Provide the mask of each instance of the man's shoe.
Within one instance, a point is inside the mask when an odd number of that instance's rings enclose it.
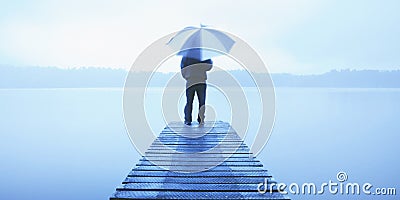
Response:
[[[184,124],[190,126],[191,124],[191,122],[185,121]]]
[[[204,125],[205,122],[202,120],[197,120],[199,124],[200,125]]]
[[[197,120],[199,124],[204,124],[204,120],[203,120],[199,117]]]

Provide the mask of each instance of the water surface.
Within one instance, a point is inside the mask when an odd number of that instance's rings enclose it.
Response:
[[[0,196],[4,199],[73,199],[107,199],[135,164],[139,157],[133,147],[125,130],[122,111],[122,89],[0,89],[0,153],[1,163]],[[398,144],[400,131],[399,121],[400,115],[400,89],[342,89],[310,88],[276,88],[276,120],[271,138],[259,156],[258,156],[278,181],[289,184],[293,182],[298,183],[311,182],[320,183],[336,179],[336,172],[345,171],[348,175],[348,182],[369,182],[378,187],[396,187],[399,193],[399,158],[396,154],[400,149]],[[218,108],[218,119],[229,121],[230,116],[225,102],[219,94],[210,90],[208,94],[208,103]],[[396,199],[395,196],[356,196],[340,195],[310,196],[290,195],[294,199]],[[165,126],[156,114],[151,116],[156,131]],[[255,91],[248,90],[249,101],[257,101]],[[159,96],[159,89],[155,89],[148,95]],[[153,106],[151,112],[157,113],[158,106]],[[257,115],[253,114],[251,120],[258,120]],[[183,102],[179,102],[177,109],[183,106]]]

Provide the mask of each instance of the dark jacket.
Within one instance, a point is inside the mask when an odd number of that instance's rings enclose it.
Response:
[[[205,61],[199,61],[201,60],[185,57],[183,57],[181,63],[181,71],[182,77],[186,80],[188,84],[203,83],[207,80],[207,76],[206,72],[210,70],[211,70],[212,66],[213,63],[211,59],[203,60]]]

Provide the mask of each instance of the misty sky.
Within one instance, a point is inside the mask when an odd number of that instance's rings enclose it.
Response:
[[[351,0],[314,0],[238,1],[192,1],[140,1],[126,0],[104,1],[93,0],[85,1],[53,1],[47,0],[27,1],[15,0],[13,1],[0,1],[0,65],[29,66],[55,66],[64,68],[85,66],[121,68],[129,68],[140,52],[157,39],[169,33],[177,31],[187,26],[205,24],[230,32],[242,38],[255,48],[272,72],[284,72],[305,74],[326,72],[332,69],[400,69],[400,0]]]

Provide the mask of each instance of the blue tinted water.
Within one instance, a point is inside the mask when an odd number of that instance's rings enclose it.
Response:
[[[107,199],[137,161],[139,156],[133,148],[125,131],[122,112],[122,89],[20,89],[0,90],[0,154],[1,164],[0,193],[1,199],[93,199]],[[258,156],[279,182],[301,184],[305,182],[313,182],[317,184],[331,180],[336,181],[336,172],[345,171],[348,175],[348,182],[369,182],[378,187],[396,187],[399,194],[400,186],[398,179],[400,175],[399,168],[400,161],[397,153],[400,149],[399,141],[400,137],[400,89],[354,89],[276,88],[276,119],[273,133],[267,145]],[[398,196],[375,196],[325,195],[322,199],[394,199]],[[226,105],[210,90],[208,103],[220,108]],[[290,195],[294,199],[321,199],[321,196]],[[226,120],[230,118],[229,114],[218,111],[219,119]],[[156,131],[165,125],[161,122],[153,125]],[[160,121],[158,115],[152,115],[153,121]],[[159,95],[157,88],[150,95]],[[158,106],[154,106],[152,112],[157,113]],[[252,96],[251,89],[247,95]],[[178,107],[183,105],[182,101]]]

